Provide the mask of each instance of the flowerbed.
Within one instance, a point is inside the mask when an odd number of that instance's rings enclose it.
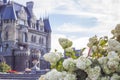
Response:
[[[61,45],[65,52],[65,56],[62,56],[62,53],[58,53],[57,51],[45,54],[44,57],[45,60],[49,62],[50,62],[51,66],[51,71],[47,73],[46,74],[41,76],[39,80],[120,80],[120,24],[118,24],[114,30],[112,30],[113,37],[109,39],[108,38],[107,36],[99,38],[96,36],[93,37],[89,39],[89,41],[88,45],[89,49],[88,56],[86,57],[80,56],[76,56],[77,52],[72,48],[72,41],[69,40],[64,38],[60,38],[59,41],[60,45]],[[85,48],[83,48],[79,54],[82,54]]]

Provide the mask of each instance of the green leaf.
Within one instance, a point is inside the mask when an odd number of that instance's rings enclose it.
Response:
[[[56,69],[59,71],[63,71],[64,69],[63,64],[62,64],[64,60],[64,58],[62,58],[57,62],[56,67]]]

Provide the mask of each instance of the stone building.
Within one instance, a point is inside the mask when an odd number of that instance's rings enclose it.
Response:
[[[44,61],[42,56],[46,53],[50,51],[51,47],[51,28],[49,22],[49,18],[39,18],[37,21],[36,17],[33,12],[33,7],[34,3],[31,1],[26,3],[26,6],[23,5],[12,1],[2,0],[4,1],[0,1],[0,56],[2,56],[4,57],[7,64],[11,66],[13,70],[22,71],[26,69],[24,68],[29,68],[33,67],[33,61],[36,60],[39,62],[38,66],[42,69],[47,69],[49,64],[48,64]]]

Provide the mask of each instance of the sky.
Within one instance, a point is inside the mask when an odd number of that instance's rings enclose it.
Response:
[[[80,49],[84,47],[87,47],[88,39],[93,36],[96,35],[99,37],[108,36],[112,36],[111,34],[111,30],[115,28],[116,25],[120,23],[120,11],[119,7],[120,3],[120,0],[31,0],[32,1],[34,2],[34,12],[37,18],[42,17],[49,16],[49,19],[52,30],[52,47],[51,51],[55,51],[53,50],[56,49],[59,51],[62,51],[62,49],[58,42],[58,39],[61,37],[67,38],[73,41],[73,47],[77,48],[75,49]],[[31,1],[29,0],[13,0],[13,1],[26,5],[26,2]]]

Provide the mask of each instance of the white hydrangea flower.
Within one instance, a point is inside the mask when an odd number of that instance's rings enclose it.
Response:
[[[87,80],[91,80],[88,76],[86,79]]]
[[[98,66],[93,67],[95,68],[89,68],[87,71],[88,77],[92,80],[97,80],[101,74],[101,68]]]
[[[63,67],[67,70],[72,71],[76,70],[76,65],[75,61],[71,58],[67,58],[69,59],[65,59],[63,63]]]
[[[59,38],[59,42],[63,49],[67,48],[72,46],[72,41],[69,40],[65,38]]]
[[[119,62],[113,60],[109,60],[107,64],[108,68],[113,71],[116,71],[117,67],[118,69]]]
[[[77,80],[76,77],[76,76],[77,75],[68,73],[64,78],[63,80]]]
[[[42,76],[38,79],[41,80],[46,80],[45,77],[45,75],[40,75]]]
[[[103,72],[106,74],[108,74],[112,73],[112,70],[109,69],[107,65],[102,65]]]
[[[66,47],[65,52],[69,52],[67,53],[72,52],[75,50],[73,48],[69,47],[70,48],[67,48]]]
[[[84,80],[120,80],[120,75],[118,74],[120,71],[120,43],[117,41],[113,39],[110,39],[108,42],[108,55],[106,56],[101,57],[97,59],[99,64],[101,65],[99,67],[98,64],[91,63],[93,62],[88,58],[81,56],[77,59],[74,59],[70,58],[64,59],[63,63],[62,63],[65,70],[66,68],[66,71],[64,71],[60,72],[55,69],[53,69],[49,72],[44,75],[43,75],[38,79],[41,80],[77,80],[76,75],[77,77],[77,73],[74,73],[75,70],[80,69],[85,71],[88,75],[86,79]],[[62,54],[55,52],[53,53],[48,53],[44,55],[45,60],[50,62],[52,64],[56,64],[57,61],[61,59],[62,55]],[[75,51],[71,48],[72,42],[67,39],[62,38],[60,39],[59,40],[59,41],[61,45],[64,49],[67,52],[71,52]],[[93,36],[95,37],[89,39],[89,41],[88,46],[91,47],[92,50],[96,51],[97,49],[97,47],[93,44],[97,43],[98,39],[97,41],[97,36]],[[99,50],[104,47],[99,47],[98,45],[98,48]],[[102,73],[101,70],[105,73],[104,74],[100,74]],[[91,64],[95,66],[96,67],[91,66]],[[115,30],[114,33],[115,34],[116,34]]]
[[[115,73],[114,73],[111,78],[110,80],[120,80],[120,75],[119,75]]]
[[[93,45],[93,44],[89,42],[87,45],[88,47],[92,47]]]
[[[108,58],[106,57],[100,57],[98,60],[98,62],[102,65],[103,64],[107,64],[108,60]]]
[[[50,52],[52,53],[47,53],[43,56],[45,60],[51,63],[52,64],[56,64],[57,60],[58,61],[62,58],[62,54],[57,52]]]
[[[116,72],[119,72],[120,74],[120,65],[119,63],[117,70],[116,68]]]
[[[112,32],[115,37],[118,37],[120,34],[120,24],[117,24],[117,25],[113,31]]]
[[[109,60],[113,60],[120,61],[120,57],[119,59],[118,53],[114,52],[116,51],[112,51],[108,53],[107,57]]]
[[[45,80],[58,80],[63,79],[62,73],[57,71],[56,69],[53,69],[45,75]]]
[[[114,46],[114,47],[120,43],[114,39],[109,39],[108,42],[108,46]]]
[[[110,77],[108,76],[104,76],[106,77],[101,77],[101,80],[110,80]]]
[[[92,49],[93,51],[97,51],[97,46],[93,46]]]
[[[96,43],[98,39],[97,36],[93,36],[95,37],[89,38],[89,43],[87,45],[88,47],[92,47],[94,43],[95,44]]]
[[[67,74],[67,72],[66,71],[62,71],[61,74],[62,74],[62,78],[64,78]]]
[[[116,51],[119,52],[120,52],[120,42],[115,48]]]
[[[80,70],[84,70],[92,64],[91,60],[82,56],[81,56],[76,60],[76,64],[77,68],[82,69]]]
[[[108,40],[108,51],[116,51],[120,52],[120,44],[117,40],[113,39],[109,39],[111,40]]]

